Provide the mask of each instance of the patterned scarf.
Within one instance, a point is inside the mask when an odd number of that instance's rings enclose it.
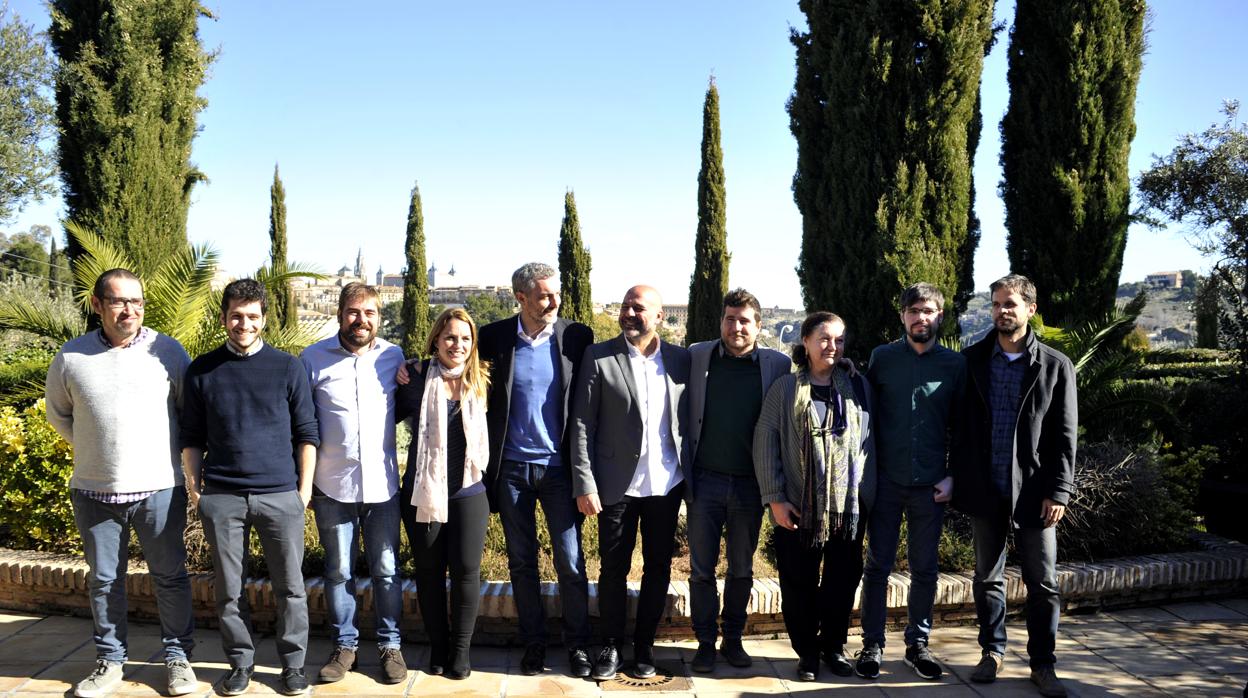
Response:
[[[849,377],[841,369],[834,369],[832,376],[832,389],[844,403],[845,422],[842,429],[834,422],[832,405],[827,410],[828,419],[821,424],[811,398],[811,387],[807,370],[797,373],[793,418],[799,445],[799,457],[804,473],[803,494],[798,528],[804,543],[811,546],[823,545],[832,535],[850,539],[856,534],[860,515],[858,494],[863,472],[860,446],[861,422],[857,400]]]
[[[446,369],[435,359],[429,362],[428,375],[425,381],[418,426],[414,440],[416,444],[415,459],[408,465],[417,467],[411,503],[416,509],[416,520],[421,523],[446,522],[448,510],[447,458],[448,428],[448,410],[441,388],[446,379],[462,376],[463,366],[456,369]],[[461,399],[461,412],[466,441],[464,476],[466,485],[482,480],[482,473],[488,463],[488,428],[485,416],[486,404],[470,390],[464,389]]]

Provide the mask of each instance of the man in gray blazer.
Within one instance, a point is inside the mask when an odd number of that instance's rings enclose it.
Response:
[[[640,526],[644,566],[633,640],[636,677],[647,678],[655,675],[653,644],[669,586],[676,524],[687,475],[681,456],[686,402],[684,390],[689,374],[689,351],[661,341],[657,331],[663,316],[661,296],[649,286],[634,286],[625,294],[619,317],[621,336],[589,347],[582,362],[572,412],[572,477],[579,510],[587,516],[598,515],[600,556],[599,603],[604,643],[590,676],[596,680],[612,680],[620,667],[618,644],[626,629],[627,577]]]
[[[715,578],[721,538],[726,541],[727,568],[722,611],[722,644],[719,650],[730,665],[743,669],[752,663],[741,642],[753,580],[753,555],[758,543],[763,507],[752,460],[752,437],[765,393],[776,379],[791,372],[791,360],[786,354],[756,345],[762,317],[759,301],[745,289],[736,289],[724,296],[719,339],[696,343],[690,347],[691,373],[688,387],[690,418],[685,444],[692,475],[686,486],[688,535],[691,557],[690,585],[692,626],[700,644],[692,662],[692,670],[705,673],[714,670],[720,599]]]

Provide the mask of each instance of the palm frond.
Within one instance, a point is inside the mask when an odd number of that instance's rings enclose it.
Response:
[[[274,292],[275,284],[285,284],[296,279],[302,279],[325,280],[331,277],[320,270],[316,265],[295,261],[286,263],[284,269],[276,269],[271,265],[266,265],[257,270],[255,279],[265,286],[267,291]]]
[[[5,298],[0,301],[0,330],[18,330],[44,337],[58,344],[62,344],[83,333],[87,327],[81,315],[75,312],[66,312],[50,299],[31,298],[27,299]]]
[[[147,323],[186,345],[201,331],[203,315],[216,316],[211,285],[220,255],[207,244],[187,247],[167,259],[156,271],[146,285],[146,294],[149,300],[146,316]]]
[[[84,251],[73,260],[71,266],[76,284],[76,300],[86,311],[90,312],[90,294],[95,281],[106,271],[117,268],[123,268],[137,271],[134,263],[124,252],[100,235],[73,221],[65,221],[65,230]]]
[[[7,406],[20,407],[29,405],[44,397],[45,391],[45,383],[43,379],[29,380],[0,393],[0,406]]]

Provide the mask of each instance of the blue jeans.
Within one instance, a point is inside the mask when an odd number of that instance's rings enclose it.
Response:
[[[332,635],[337,646],[357,649],[360,641],[356,620],[357,607],[353,571],[362,540],[372,586],[376,633],[379,648],[400,648],[400,617],[402,609],[402,588],[397,576],[400,517],[398,494],[381,503],[341,502],[318,492],[313,497],[311,504],[322,544],[325,550],[325,595]]]
[[[753,576],[753,555],[758,542],[763,512],[758,482],[754,475],[735,476],[698,468],[694,471],[693,501],[688,505],[687,530],[690,553],[690,594],[692,627],[699,642],[715,642],[718,634],[716,620],[720,613],[720,599],[716,582],[716,566],[719,558],[721,537],[725,542],[725,553],[727,562],[722,609],[722,630],[724,639],[741,640],[746,621],[746,610],[752,588]]]
[[[511,582],[519,620],[519,630],[522,641],[527,644],[546,643],[546,619],[542,601],[538,565],[538,544],[535,514],[536,504],[539,500],[546,518],[552,546],[552,555],[559,583],[565,646],[572,648],[586,646],[590,639],[588,604],[588,586],[581,540],[581,516],[576,507],[569,478],[564,466],[553,468],[537,464],[502,460],[497,480],[499,513],[505,536]]]
[[[187,494],[184,488],[177,486],[155,492],[143,500],[125,504],[104,504],[71,489],[71,497],[75,521],[81,537],[88,566],[89,599],[93,617],[97,658],[111,662],[127,661],[127,613],[126,580],[130,528],[136,533],[153,582],[158,607],[165,660],[188,659],[194,646],[191,585],[185,567],[186,550],[183,537],[186,523]]]
[[[906,645],[927,644],[932,626],[932,614],[938,574],[938,550],[946,504],[933,501],[933,486],[907,486],[896,484],[881,472],[874,506],[869,517],[867,538],[868,550],[863,584],[862,623],[864,644],[875,642],[882,648],[885,644],[884,633],[888,579],[894,565],[903,511],[907,520],[910,585],[908,599],[908,622],[904,635]]]
[[[1022,577],[1027,589],[1026,620],[1028,635],[1027,649],[1032,668],[1054,665],[1055,661],[1055,644],[1061,605],[1056,576],[1056,527],[1042,528],[1014,528],[1013,533],[1021,564]],[[1004,571],[1006,556],[1006,539],[1013,524],[1003,515],[999,520],[977,517],[972,518],[976,559],[973,592],[980,627],[979,642],[984,652],[1005,653],[1006,639],[1005,619],[1006,609]]]

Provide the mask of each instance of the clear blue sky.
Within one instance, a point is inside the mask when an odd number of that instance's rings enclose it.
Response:
[[[225,269],[240,276],[251,272],[267,258],[268,191],[275,162],[286,185],[291,258],[332,270],[353,260],[360,246],[369,269],[400,270],[409,190],[418,180],[423,196],[429,259],[443,270],[456,266],[458,283],[505,284],[516,265],[534,259],[554,263],[565,189],[575,190],[584,239],[594,255],[593,288],[596,301],[617,301],[631,283],[651,283],[671,302],[684,302],[692,266],[703,95],[712,71],[720,89],[732,284],[751,288],[766,305],[801,306],[796,267],[802,224],[789,188],[797,156],[784,105],[792,87],[794,67],[788,27],[805,25],[795,2],[711,1],[596,3],[253,2],[208,0],[216,19],[201,21],[202,42],[220,54],[201,93],[208,99],[192,159],[212,180],[195,191],[188,227],[193,241],[210,241],[222,252]],[[1134,176],[1181,136],[1218,120],[1222,99],[1248,98],[1241,55],[1248,5],[1239,0],[1155,1],[1137,107],[1137,134],[1130,160]],[[975,169],[984,234],[976,259],[976,288],[1008,271],[999,181],[997,126],[1006,106],[1005,33],[984,66],[984,132]],[[1178,233],[1131,229],[1122,279],[1138,280],[1151,271],[1207,266]],[[59,200],[27,208],[12,228],[54,223],[63,214]],[[12,9],[42,29],[49,22],[41,0],[9,0]],[[998,19],[1009,20],[1014,4],[998,2]]]

